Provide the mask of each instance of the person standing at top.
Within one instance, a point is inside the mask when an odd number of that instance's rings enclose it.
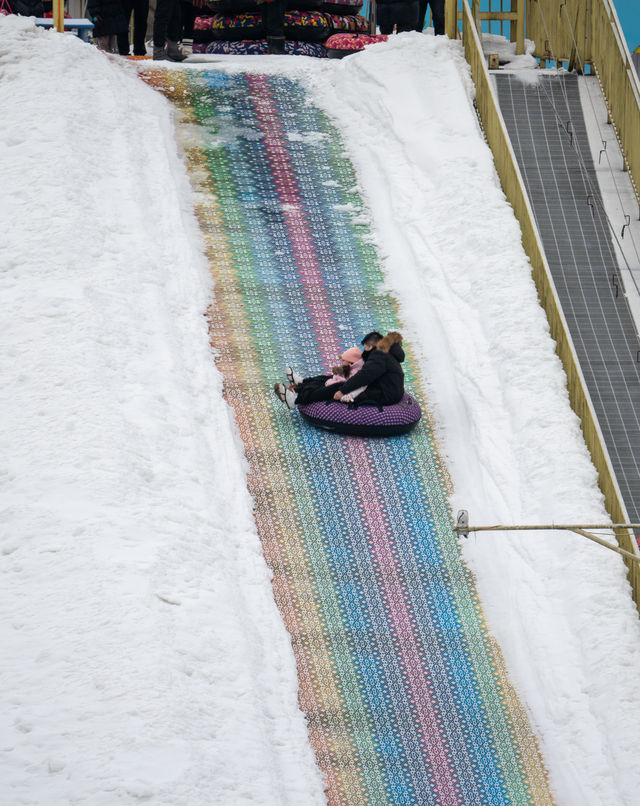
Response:
[[[394,25],[397,33],[405,32],[415,30],[417,17],[420,11],[419,0],[378,0],[376,7],[376,13],[377,23],[382,34],[388,35],[393,34]]]
[[[444,35],[445,25],[445,0],[418,0],[419,5],[418,20],[415,30],[422,32],[424,28],[426,19],[427,5],[431,10],[433,26],[435,35]]]
[[[286,10],[286,0],[257,0],[258,7],[262,12],[269,54],[278,55],[285,54],[285,45],[284,18]]]
[[[187,58],[180,46],[182,31],[180,0],[157,0],[153,30],[153,59],[180,62]]]
[[[149,0],[121,0],[123,9],[127,23],[125,31],[117,35],[119,55],[129,55],[129,24],[133,12],[133,53],[137,56],[146,56],[146,50],[145,42],[149,7]]]
[[[93,34],[97,47],[105,52],[112,53],[118,53],[117,38],[125,32],[127,27],[127,20],[120,0],[88,0],[87,11],[94,25]]]

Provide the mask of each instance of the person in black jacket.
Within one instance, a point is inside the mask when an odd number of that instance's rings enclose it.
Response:
[[[362,357],[364,361],[368,360],[371,352],[383,337],[382,334],[376,331],[371,331],[360,341],[363,346],[363,355]]]
[[[431,7],[432,21],[435,35],[444,35],[445,19],[445,0],[419,0],[419,6],[418,21],[415,30],[422,32],[425,27],[427,6]]]
[[[402,347],[402,337],[400,333],[394,331],[389,333],[379,341],[366,360],[361,370],[350,377],[346,381],[334,395],[334,399],[339,401],[343,395],[365,385],[365,391],[360,394],[356,401],[357,405],[375,405],[379,406],[392,405],[400,402],[404,394],[404,375],[401,365],[405,357]]]
[[[153,59],[180,62],[187,58],[181,48],[180,42],[182,34],[182,25],[180,0],[157,0],[153,28]]]
[[[42,18],[44,15],[44,9],[42,0],[10,0],[9,5],[14,14],[28,17],[33,16],[37,18]]]
[[[145,42],[149,9],[149,0],[122,0],[123,9],[127,23],[125,31],[118,35],[118,47],[120,55],[129,55],[130,50],[129,39],[129,24],[132,12],[133,14],[133,53],[137,56],[146,56],[146,50]]]
[[[127,20],[120,0],[88,0],[88,13],[94,24],[93,34],[97,47],[105,52],[118,53],[117,42],[117,37],[127,31]]]
[[[394,24],[398,33],[415,30],[418,17],[420,11],[419,0],[378,0],[376,7],[377,22],[382,34],[393,34]]]

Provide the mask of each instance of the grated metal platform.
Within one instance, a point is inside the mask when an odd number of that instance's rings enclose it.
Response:
[[[604,212],[589,146],[579,94],[578,78],[575,74],[540,75],[537,82],[523,81],[511,74],[496,75],[499,102],[528,192],[549,264],[629,516],[634,523],[640,517],[640,344],[624,293],[610,230]]]

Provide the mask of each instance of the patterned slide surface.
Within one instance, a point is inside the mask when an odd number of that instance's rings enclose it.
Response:
[[[426,417],[412,434],[378,441],[338,436],[311,428],[274,398],[272,387],[288,361],[308,375],[323,371],[369,330],[401,329],[393,299],[381,292],[382,277],[355,176],[337,132],[322,112],[310,104],[301,87],[288,78],[203,72],[151,71],[144,78],[167,94],[181,111],[191,177],[198,192],[198,214],[217,288],[211,312],[211,336],[248,459],[256,522],[273,578],[274,595],[292,639],[299,676],[299,699],[331,804],[548,804],[553,802],[540,754],[526,715],[506,677],[499,651],[486,631],[470,574],[462,563],[447,501],[447,482]],[[409,351],[405,367],[408,388],[423,401]]]

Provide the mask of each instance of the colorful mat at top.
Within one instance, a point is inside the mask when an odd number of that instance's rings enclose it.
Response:
[[[548,804],[553,802],[540,754],[525,713],[507,678],[498,650],[485,628],[470,574],[462,563],[447,501],[447,478],[425,419],[411,435],[380,440],[338,436],[312,429],[274,397],[272,387],[288,363],[312,375],[333,364],[340,350],[357,343],[367,331],[401,329],[394,301],[381,290],[382,278],[355,176],[336,130],[292,80],[260,75],[230,75],[210,70],[203,72],[150,71],[145,78],[166,93],[183,112],[191,176],[198,191],[198,213],[215,279],[215,298],[211,312],[211,337],[225,381],[225,396],[234,409],[250,469],[249,484],[255,504],[255,519],[273,577],[274,595],[292,639],[299,676],[299,697],[319,766],[325,772],[329,804],[437,804],[443,806],[482,804]],[[406,374],[408,389],[422,398],[409,347]]]

